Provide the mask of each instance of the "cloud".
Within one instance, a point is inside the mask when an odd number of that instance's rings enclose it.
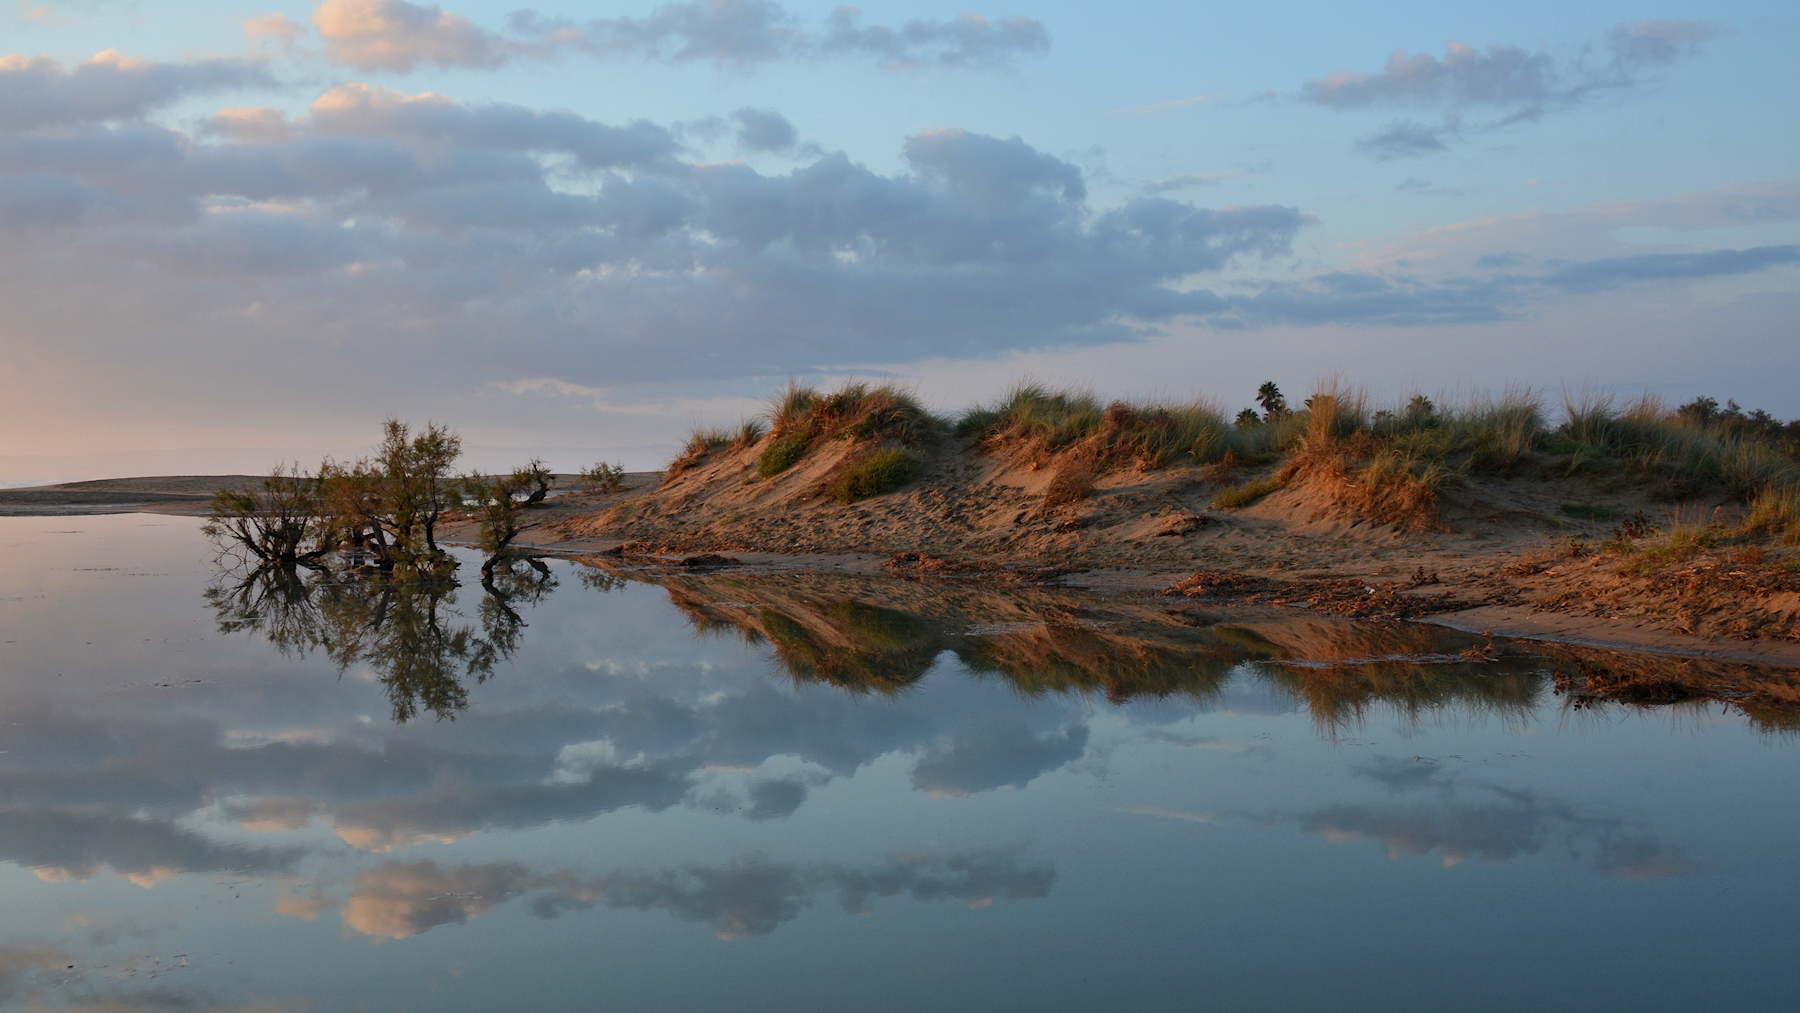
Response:
[[[807,797],[808,785],[797,779],[784,779],[762,780],[750,784],[749,794],[753,806],[746,814],[750,819],[759,821],[787,817],[797,810]]]
[[[590,879],[567,873],[535,873],[514,862],[444,868],[431,861],[388,863],[358,875],[339,913],[347,927],[384,940],[410,937],[440,926],[467,922],[518,896],[533,894],[531,909],[538,917],[555,918],[567,912],[600,905],[644,911],[663,910],[679,920],[705,923],[722,939],[766,935],[795,918],[821,895],[835,894],[846,912],[868,914],[876,897],[910,896],[919,901],[954,900],[979,908],[998,900],[1026,902],[1047,895],[1056,877],[1052,866],[1022,864],[1013,852],[991,851],[943,856],[904,856],[869,865],[776,863],[761,857],[742,858],[718,866],[690,865],[654,871],[624,871]]]
[[[1463,110],[1482,108],[1496,111],[1499,119],[1481,126],[1486,129],[1527,120],[1595,98],[1640,87],[1652,72],[1695,52],[1716,30],[1694,22],[1642,22],[1617,26],[1604,40],[1605,59],[1595,59],[1589,50],[1563,61],[1549,53],[1496,42],[1483,50],[1458,42],[1448,42],[1444,58],[1397,49],[1378,73],[1335,70],[1323,78],[1303,82],[1301,98],[1337,111],[1401,107],[1438,108],[1453,114],[1440,130],[1401,120],[1357,146],[1382,158],[1444,151],[1444,138],[1455,135],[1456,115]]]
[[[931,63],[951,67],[991,69],[1007,67],[1015,56],[1048,52],[1051,43],[1044,25],[1032,19],[1017,17],[992,21],[978,14],[966,13],[951,21],[912,20],[897,28],[862,25],[860,8],[839,6],[829,17],[825,38],[816,45],[824,53],[865,53],[881,57],[887,65],[896,67],[917,66]]]
[[[1452,106],[1486,105],[1499,107],[1538,106],[1564,98],[1567,86],[1561,80],[1563,73],[1552,56],[1544,52],[1530,53],[1516,46],[1497,44],[1489,46],[1485,53],[1465,44],[1450,42],[1444,60],[1396,49],[1383,71],[1367,74],[1338,69],[1324,78],[1305,82],[1300,92],[1306,100],[1338,110],[1401,105]]]
[[[1025,17],[993,21],[970,12],[948,21],[914,20],[899,26],[863,25],[861,11],[850,6],[835,9],[820,31],[807,30],[781,5],[760,0],[696,0],[659,6],[646,16],[598,19],[584,22],[548,17],[527,9],[508,18],[509,36],[494,32],[439,7],[396,0],[322,0],[312,16],[328,60],[364,71],[410,72],[421,64],[488,70],[518,59],[548,59],[570,51],[600,58],[646,59],[674,63],[706,61],[723,66],[743,67],[782,60],[817,59],[841,55],[873,56],[890,68],[936,66],[987,70],[1007,68],[1017,56],[1045,53],[1051,44],[1043,24]],[[275,15],[245,23],[246,32],[292,41],[291,23]]]
[[[641,120],[622,127],[600,124],[566,112],[540,112],[500,102],[471,107],[429,92],[413,95],[364,84],[352,84],[330,89],[314,101],[309,109],[312,129],[319,134],[398,140],[471,152],[535,152],[567,154],[587,169],[630,168],[675,171],[678,144],[669,130]]]
[[[1191,96],[1178,99],[1166,100],[1145,105],[1115,109],[1109,112],[1125,114],[1146,114],[1197,105],[1215,105],[1215,97],[1209,94]]]
[[[1088,740],[1088,728],[1081,723],[1038,737],[1022,721],[997,719],[990,723],[961,731],[947,743],[932,746],[919,759],[910,774],[914,788],[941,796],[960,797],[1005,786],[1024,788],[1034,778],[1081,758]]]
[[[278,42],[285,48],[291,50],[304,40],[309,33],[306,27],[296,23],[279,12],[247,19],[241,21],[241,27],[247,39],[254,41],[266,39]]]
[[[792,149],[798,141],[797,131],[788,120],[776,111],[745,108],[737,111],[731,117],[739,123],[738,144],[747,150],[763,152],[783,152]]]
[[[187,97],[237,89],[275,87],[275,83],[261,64],[242,60],[212,58],[176,64],[137,60],[110,49],[69,67],[50,57],[0,56],[0,133],[136,119]]]
[[[0,249],[0,285],[17,335],[29,342],[35,316],[61,337],[75,330],[99,346],[125,326],[139,348],[170,342],[202,360],[244,332],[229,320],[248,311],[268,316],[256,332],[296,353],[328,334],[359,332],[375,357],[402,356],[418,336],[432,334],[443,367],[470,369],[479,386],[538,375],[593,387],[652,378],[740,375],[745,368],[806,368],[825,361],[872,361],[1109,340],[1136,334],[1132,321],[1167,320],[1181,305],[1170,285],[1240,260],[1283,255],[1305,219],[1279,205],[1210,209],[1152,196],[1093,213],[1080,169],[1021,141],[952,129],[925,131],[903,141],[908,172],[880,175],[839,154],[820,155],[784,174],[764,175],[743,164],[687,164],[670,130],[647,123],[607,125],[576,116],[354,84],[328,90],[296,121],[272,111],[231,109],[207,124],[212,144],[144,123],[37,138],[0,134],[0,230],[38,230],[34,255]],[[489,371],[492,332],[514,330],[528,317],[531,339],[508,347],[502,372]],[[572,360],[606,367],[563,376]],[[298,345],[274,338],[290,328]]]
[[[1742,275],[1800,262],[1800,245],[1780,245],[1737,250],[1727,249],[1696,253],[1655,254],[1602,259],[1560,267],[1539,279],[1542,284],[1567,291],[1586,292],[1606,290],[1623,285],[1655,281],[1691,280]]]
[[[1383,161],[1399,158],[1434,154],[1448,149],[1443,139],[1456,137],[1457,127],[1453,124],[1435,127],[1411,121],[1397,120],[1381,132],[1356,142],[1357,150],[1370,154]]]
[[[520,45],[474,25],[471,21],[433,6],[414,5],[403,0],[323,0],[315,8],[311,19],[331,61],[367,72],[380,71],[409,72],[422,63],[445,67],[496,68],[522,52]]]
[[[1243,168],[1205,173],[1192,173],[1169,177],[1143,185],[1144,193],[1159,194],[1200,187],[1212,186],[1229,180],[1261,175],[1267,172],[1271,166],[1266,163],[1261,166],[1250,168]]]

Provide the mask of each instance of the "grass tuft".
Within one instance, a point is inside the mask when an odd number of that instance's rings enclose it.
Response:
[[[732,445],[737,434],[721,427],[697,427],[690,431],[689,437],[675,459],[671,461],[665,472],[664,481],[668,481],[700,463],[712,450]]]
[[[760,456],[758,460],[757,473],[759,477],[768,478],[780,473],[790,467],[804,456],[809,444],[804,435],[799,433],[793,433],[773,440]]]
[[[1800,489],[1790,487],[1765,490],[1754,501],[1745,522],[1747,529],[1777,535],[1790,544],[1800,544]]]
[[[1272,493],[1281,487],[1280,483],[1272,478],[1265,478],[1222,489],[1214,498],[1213,505],[1221,509],[1237,509],[1251,504]]]
[[[920,465],[910,454],[899,448],[888,447],[873,450],[850,460],[830,490],[832,497],[846,504],[895,491],[913,480],[919,474]]]

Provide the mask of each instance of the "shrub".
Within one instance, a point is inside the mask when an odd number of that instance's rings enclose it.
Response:
[[[1043,502],[1044,506],[1051,508],[1084,500],[1092,495],[1095,485],[1095,477],[1091,469],[1083,462],[1070,462],[1059,470],[1047,487]]]
[[[840,502],[849,503],[891,492],[905,485],[919,474],[920,464],[904,450],[897,448],[880,448],[852,459],[830,489],[831,495]]]
[[[1244,457],[1264,449],[1272,436],[1288,430],[1258,423],[1255,433],[1239,432],[1219,407],[1203,400],[1187,404],[1131,403],[1116,400],[1103,408],[1093,394],[1075,389],[1052,390],[1037,384],[1020,384],[993,405],[970,409],[956,422],[956,434],[995,444],[1016,441],[1042,453],[1054,453],[1080,443],[1080,451],[1102,470],[1118,462],[1135,460],[1144,467],[1159,468],[1185,456],[1201,464],[1216,460],[1234,448]]]
[[[1248,482],[1221,490],[1216,496],[1213,502],[1214,506],[1223,509],[1235,509],[1250,505],[1280,488],[1280,483],[1271,477]]]
[[[790,467],[804,456],[810,442],[803,433],[795,433],[772,441],[759,457],[757,470],[758,476],[766,478],[778,474]]]
[[[589,468],[582,469],[578,474],[579,480],[590,490],[609,494],[621,491],[625,488],[625,473],[621,465],[610,465],[601,461]]]

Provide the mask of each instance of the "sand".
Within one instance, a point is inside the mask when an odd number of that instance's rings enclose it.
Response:
[[[1058,584],[1097,592],[1165,595],[1191,605],[1218,603],[1306,608],[1329,614],[1380,619],[1421,619],[1473,632],[1800,667],[1800,554],[1781,546],[1708,549],[1647,569],[1641,564],[1658,539],[1628,543],[1634,552],[1602,551],[1613,526],[1571,519],[1562,507],[1575,502],[1640,512],[1662,523],[1712,523],[1726,531],[1738,518],[1731,503],[1654,503],[1627,483],[1547,473],[1453,484],[1444,490],[1439,519],[1425,531],[1374,523],[1335,503],[1329,489],[1300,480],[1243,510],[1218,510],[1211,502],[1224,483],[1256,476],[1255,470],[1224,476],[1200,468],[1117,469],[1098,476],[1091,497],[1052,508],[1044,495],[1059,462],[1034,455],[996,455],[954,446],[931,456],[924,476],[898,492],[844,506],[824,493],[853,447],[827,445],[775,478],[756,478],[757,447],[719,451],[669,481],[659,473],[634,473],[619,493],[582,491],[565,475],[546,504],[526,512],[521,545],[572,556],[606,553],[672,563],[708,552],[755,564],[850,573],[919,573],[919,556],[934,570],[1022,584],[1056,574]],[[203,516],[215,488],[258,482],[252,476],[167,476],[0,490],[0,515],[139,511]],[[444,540],[473,542],[473,525],[449,523]]]

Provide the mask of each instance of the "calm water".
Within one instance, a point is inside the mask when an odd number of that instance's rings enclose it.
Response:
[[[194,521],[125,516],[0,519],[0,1006],[10,1009],[617,1010],[1791,1010],[1800,976],[1800,826],[1794,741],[1713,706],[1651,712],[1567,710],[1539,658],[1456,661],[1476,641],[1448,633],[1183,614],[1065,594],[739,574],[608,581],[561,562],[514,578],[503,601],[475,586],[425,599],[344,586],[238,588],[217,579]]]

